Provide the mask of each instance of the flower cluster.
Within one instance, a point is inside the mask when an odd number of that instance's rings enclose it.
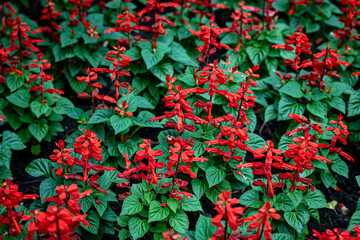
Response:
[[[200,63],[204,63],[208,64],[210,60],[210,56],[216,52],[218,48],[219,49],[225,48],[226,49],[230,49],[230,47],[224,44],[217,42],[217,37],[221,34],[223,30],[214,23],[215,19],[213,15],[210,19],[210,26],[203,25],[201,26],[201,30],[197,31],[190,29],[189,31],[194,35],[198,37],[203,43],[204,41],[204,45],[200,46],[197,47],[197,50],[202,54],[196,58]]]

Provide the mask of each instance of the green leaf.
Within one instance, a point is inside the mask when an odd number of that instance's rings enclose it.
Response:
[[[49,107],[47,103],[41,103],[37,101],[35,101],[30,104],[31,111],[36,115],[37,119],[38,118],[43,114],[45,114],[49,109]]]
[[[331,187],[336,188],[337,181],[336,180],[331,172],[327,171],[322,171],[321,174],[321,180],[324,184],[326,187],[327,188]]]
[[[310,214],[306,211],[302,210],[304,211],[290,212],[286,212],[284,213],[284,217],[287,223],[291,226],[299,233],[301,233],[304,227],[306,227],[306,225],[310,218]]]
[[[92,197],[90,196],[86,196],[88,197],[84,197],[80,199],[81,207],[83,212],[86,213],[88,212],[92,205]]]
[[[272,233],[271,235],[273,240],[292,240],[294,239],[292,235],[284,233]]]
[[[145,63],[148,70],[150,69],[162,60],[165,55],[164,52],[158,49],[157,50],[155,53],[151,51],[152,50],[146,48],[141,50],[141,54],[143,58]]]
[[[130,140],[129,142],[120,143],[118,144],[118,148],[119,152],[123,155],[126,154],[123,152],[126,152],[128,154],[129,158],[130,159],[136,151],[140,150],[139,149],[138,144],[135,142]]]
[[[184,232],[188,231],[189,225],[189,221],[188,217],[185,213],[181,213],[179,212],[174,215],[170,216],[169,223],[172,228],[174,228],[175,231],[180,233],[184,233]]]
[[[66,115],[73,119],[79,120],[83,117],[84,111],[82,109],[78,108],[74,108],[70,109],[70,108],[64,111]]]
[[[54,112],[58,114],[66,114],[67,112],[68,111],[74,109],[74,104],[68,99],[64,97],[62,97],[58,99],[56,103],[56,107],[53,108]]]
[[[177,212],[177,207],[178,209],[179,202],[178,200],[174,198],[171,198],[167,200],[168,207],[175,213]]]
[[[126,198],[125,199],[123,203],[122,210],[120,215],[132,215],[141,212],[143,209],[143,204],[141,203],[140,202],[138,197],[133,195],[131,195]]]
[[[166,80],[166,76],[168,73],[171,77],[174,73],[174,69],[172,64],[167,62],[165,63],[160,64],[153,66],[150,70],[150,72],[156,76],[159,80],[165,82]]]
[[[251,207],[255,208],[259,208],[263,206],[263,204],[260,200],[259,196],[259,192],[255,190],[249,190],[242,194],[241,196],[239,200],[240,200],[240,204]]]
[[[295,209],[296,207],[293,202],[288,195],[284,193],[280,193],[276,198],[275,208],[279,210],[286,211],[291,211]]]
[[[117,219],[117,215],[108,204],[107,207],[105,211],[101,217],[101,219],[111,222],[115,222]],[[115,196],[114,197],[116,200]]]
[[[12,178],[12,174],[10,170],[10,169],[4,166],[0,166],[0,174],[1,178],[5,179],[9,178],[10,179],[14,179]]]
[[[192,188],[196,196],[200,199],[204,194],[209,187],[208,186],[206,179],[199,180],[198,178],[194,178],[191,182]]]
[[[99,230],[100,224],[100,219],[98,215],[95,211],[91,211],[87,213],[87,214],[86,220],[88,221],[90,225],[89,226],[85,226],[81,224],[82,227],[86,230],[92,234],[97,235]]]
[[[114,115],[110,117],[110,121],[115,131],[115,134],[117,134],[126,130],[131,127],[132,123],[131,118],[127,117],[121,118],[121,117],[117,115]]]
[[[40,123],[31,123],[28,128],[28,129],[33,136],[40,142],[42,141],[48,132],[49,130],[49,125],[43,121],[38,122]]]
[[[214,186],[218,184],[224,180],[226,175],[226,174],[225,170],[222,169],[215,166],[210,166],[210,167],[206,169],[206,178],[208,182],[209,186],[210,187]]]
[[[211,218],[206,217],[202,215],[201,214],[196,224],[195,231],[195,239],[198,240],[207,240],[212,237],[214,232],[216,231],[216,227],[212,225],[211,220]]]
[[[12,154],[10,147],[2,143],[0,143],[0,166],[7,166],[5,167],[10,168],[10,165]]]
[[[304,198],[306,202],[310,209],[311,208],[323,208],[328,206],[324,195],[320,190],[316,189],[315,188],[315,192],[309,191],[308,192],[304,197]]]
[[[149,210],[149,216],[148,223],[157,221],[161,221],[167,218],[170,212],[169,208],[165,207],[162,207],[158,201],[153,201],[150,203]]]
[[[358,210],[352,215],[348,228],[348,230],[351,230],[356,227],[356,223],[357,224],[359,225],[360,221],[360,210]]]
[[[25,144],[23,143],[21,139],[16,133],[6,130],[2,132],[2,143],[7,145],[9,147],[14,150],[22,150],[26,148]]]
[[[137,103],[138,108],[149,109],[154,109],[155,107],[154,105],[149,102],[146,98],[140,96],[136,96],[135,99],[135,100]]]
[[[290,113],[299,115],[304,113],[305,108],[304,105],[301,104],[296,101],[296,100],[286,96],[282,96],[279,102],[278,119],[278,121],[281,121],[290,119],[291,118],[287,115]]]
[[[107,208],[108,203],[105,197],[100,195],[97,199],[93,199],[93,205],[99,214],[100,218],[103,215]],[[98,204],[97,205],[96,200],[100,201],[100,204]]]
[[[360,187],[360,175],[358,176],[356,176],[356,181],[359,187]]]
[[[159,128],[163,128],[163,126],[158,122],[149,122],[150,119],[155,117],[156,116],[152,113],[147,111],[141,111],[134,122],[137,126],[144,127]]]
[[[34,160],[24,169],[30,175],[34,177],[46,176],[49,177],[51,176],[51,170],[52,166],[51,165],[51,161],[48,159],[43,158],[39,158]]]
[[[306,105],[307,110],[311,113],[316,116],[321,117],[323,118],[327,116],[327,108],[322,102],[318,101],[313,101],[313,102]]]
[[[331,168],[332,170],[340,175],[344,176],[344,177],[348,178],[349,170],[349,169],[346,163],[338,157],[334,159],[333,158]]]
[[[86,58],[91,65],[91,66],[95,68],[99,66],[102,61],[106,58],[106,54],[108,51],[108,49],[106,48],[98,48],[100,49],[90,55]]]
[[[188,198],[186,196],[182,196],[181,207],[184,211],[203,211],[201,204],[198,198],[195,196]]]
[[[111,112],[107,109],[98,109],[91,117],[88,123],[89,124],[95,124],[109,121],[110,115],[111,117]]]
[[[54,179],[50,178],[48,178],[41,182],[40,187],[40,198],[42,203],[44,203],[44,200],[49,197],[53,197],[56,194],[55,190],[57,186],[57,185]]]
[[[19,90],[13,93],[6,97],[8,101],[12,103],[12,104],[21,108],[27,108],[29,107],[30,95],[29,91],[24,89],[19,89]]]
[[[117,222],[120,227],[126,227],[128,225],[130,218],[129,216],[118,216],[117,218]]]
[[[25,81],[25,75],[19,75],[15,73],[11,74],[9,74],[6,78],[6,84],[10,90],[12,92],[13,92],[18,89],[22,86],[24,85]]]
[[[300,98],[304,95],[301,89],[301,85],[298,82],[294,81],[290,81],[284,85],[279,91],[290,96],[294,98]]]
[[[185,48],[182,47],[182,45],[176,42],[172,42],[169,47],[170,47],[170,51],[168,52],[168,56],[176,62],[179,62],[185,65],[197,67],[199,66],[198,62],[197,62],[188,55],[185,49]]]
[[[348,115],[346,116],[351,117],[360,114],[360,94],[358,93],[354,93],[356,94],[351,94],[349,99],[348,110]]]
[[[121,229],[118,234],[118,236],[119,240],[125,240],[131,237],[130,232],[126,229]],[[112,2],[107,2],[110,3],[114,3]]]
[[[275,109],[273,103],[271,106],[270,104],[267,108],[266,106],[265,115],[265,123],[277,118],[277,113]]]
[[[144,219],[142,220],[136,217],[132,218],[131,218],[129,222],[129,227],[130,233],[134,240],[141,238],[147,233],[150,227],[150,225],[151,224],[147,223],[146,219]]]
[[[330,100],[332,101],[328,104],[333,108],[336,109],[345,114],[346,112],[346,104],[344,100],[342,98],[338,97],[334,97]]]
[[[265,59],[269,52],[269,48],[265,46],[259,47],[254,47],[250,46],[246,48],[246,51],[250,59],[254,66],[255,65],[259,65]]]
[[[65,32],[65,31],[60,34],[61,46],[61,48],[63,48],[76,43],[78,42],[78,39],[73,37],[72,33],[70,32]]]

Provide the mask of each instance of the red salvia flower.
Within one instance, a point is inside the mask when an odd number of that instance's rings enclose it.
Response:
[[[269,222],[270,218],[277,220],[278,220],[282,217],[280,215],[276,213],[276,209],[275,208],[271,208],[271,204],[270,202],[266,202],[263,207],[259,208],[259,213],[257,213],[250,217],[245,218],[244,221],[245,222],[253,221],[249,224],[247,231],[251,231],[253,229],[257,229],[257,230],[256,234],[247,237],[251,238],[252,240],[251,236],[256,238],[252,238],[254,239],[260,239],[263,237],[261,236],[260,235],[262,227],[263,229],[263,235],[265,240],[270,240],[273,238],[271,237],[272,227],[270,221]]]
[[[218,36],[222,33],[222,30],[219,26],[218,28],[214,22],[216,18],[212,17],[210,19],[210,27],[203,25],[201,26],[201,30],[197,31],[191,29],[189,30],[193,35],[198,36],[200,40],[204,42],[204,45],[200,46],[197,47],[197,50],[202,54],[196,58],[200,63],[204,63],[208,64],[210,59],[210,55],[214,54],[217,50],[217,49],[221,49],[224,48],[229,50],[230,48],[229,46],[218,42],[217,41]]]

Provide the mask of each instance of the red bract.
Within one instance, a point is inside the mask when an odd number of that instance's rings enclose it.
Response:
[[[125,110],[127,109],[131,106],[127,105],[127,100],[124,101],[122,101],[122,104],[118,104],[118,107],[115,107],[114,110],[118,112],[119,112],[120,116],[124,116],[124,114],[130,117],[134,116],[133,115],[133,113]]]
[[[311,44],[307,36],[303,31],[303,27],[297,27],[298,31],[293,34],[294,35],[289,35],[289,39],[286,40],[286,44],[285,45],[279,44],[272,45],[272,48],[279,49],[283,49],[287,51],[293,51],[294,49],[293,44],[295,47],[295,57],[293,60],[289,59],[284,59],[284,65],[289,65],[298,73],[299,69],[299,65],[301,61],[300,56],[302,53],[307,54],[311,54]],[[297,81],[297,76],[296,79]]]
[[[70,17],[70,23],[69,21],[70,26],[77,26],[81,21],[85,27],[90,25],[86,20],[85,22],[85,18],[87,14],[87,9],[91,7],[91,3],[95,1],[93,0],[69,0],[69,3],[74,4],[72,5],[76,8],[75,9],[69,8],[68,13],[69,11]]]
[[[166,240],[177,240],[182,237],[181,234],[174,234],[174,229],[172,229],[167,231],[163,233],[162,234],[163,238]],[[186,237],[181,239],[185,240],[188,240],[189,238],[189,236]]]
[[[296,170],[296,167],[288,163],[284,163],[281,154],[281,150],[275,149],[272,141],[268,140],[266,145],[262,146],[265,148],[259,148],[256,150],[258,153],[262,153],[266,152],[266,158],[264,163],[260,162],[247,163],[238,165],[237,167],[242,169],[247,167],[251,167],[254,169],[253,172],[254,175],[266,175],[267,179],[267,185],[261,180],[256,180],[251,184],[255,186],[260,186],[266,189],[268,194],[269,198],[273,199],[274,193],[274,187],[282,187],[285,185],[279,182],[273,183],[273,176],[271,170],[271,166],[280,169],[285,169]],[[272,161],[275,160],[275,162]]]
[[[53,81],[54,79],[52,75],[48,74],[47,74],[43,71],[46,70],[50,69],[51,65],[48,61],[47,59],[43,60],[43,54],[41,52],[37,53],[37,59],[35,59],[31,60],[35,63],[30,63],[29,67],[34,68],[39,68],[39,74],[31,74],[29,77],[29,81],[28,79],[27,84],[34,82],[36,85],[36,79],[40,78],[40,85],[38,86],[31,85],[33,86],[30,89],[30,91],[38,91],[40,94],[42,100],[41,102],[46,104],[47,102],[45,99],[44,91],[43,87],[46,82],[49,81]],[[63,94],[65,93],[61,90],[55,89],[46,89],[45,92],[52,94],[56,93],[57,94]],[[54,96],[55,98],[58,96]]]
[[[337,53],[337,50],[332,50],[328,42],[326,49],[322,49],[320,53],[313,54],[313,60],[308,59],[301,62],[300,68],[312,67],[311,73],[300,76],[300,80],[307,80],[307,85],[314,87],[319,86],[321,91],[326,91],[326,85],[324,79],[323,79],[326,75],[330,77],[336,77],[340,78],[340,76],[334,68],[340,67],[340,65],[346,66],[350,66],[351,64],[347,62],[340,60],[341,55]],[[322,61],[319,61],[320,58],[322,58]],[[333,70],[329,72],[328,70]]]
[[[190,103],[186,101],[188,94],[193,93],[197,93],[201,94],[207,92],[207,89],[197,88],[182,89],[182,86],[178,85],[173,86],[176,81],[176,77],[171,78],[169,74],[166,77],[166,84],[168,87],[168,95],[164,97],[163,101],[165,102],[165,107],[174,108],[174,112],[165,111],[165,115],[153,118],[148,121],[157,121],[166,118],[172,118],[176,116],[177,123],[170,120],[168,120],[165,124],[166,127],[175,128],[175,130],[181,133],[187,130],[191,132],[195,131],[195,125],[186,124],[185,118],[203,123],[208,123],[202,119],[191,114],[193,109],[193,108],[189,107]]]
[[[59,142],[55,145],[61,150],[53,150],[53,152],[57,155],[50,155],[50,160],[55,162],[59,165],[61,165],[63,166],[56,170],[56,176],[61,176],[64,170],[64,166],[66,169],[66,165],[73,167],[74,165],[74,156],[73,158],[70,154],[72,150],[73,149],[65,149],[65,144],[63,140],[59,140]]]
[[[360,21],[356,20],[356,16],[360,14],[360,11],[356,8],[360,5],[360,1],[352,0],[341,0],[340,3],[340,10],[342,11],[345,16],[339,16],[339,21],[344,23],[344,27],[340,29],[335,31],[334,37],[335,37],[342,41],[347,39],[352,40],[350,39],[360,40],[360,35],[358,34],[354,34],[355,30],[357,26],[360,26]]]
[[[320,240],[349,240],[353,239],[350,235],[350,231],[345,231],[343,232],[342,233],[340,228],[335,228],[332,230],[328,229],[324,232],[321,234],[315,230],[313,228],[313,236],[319,239]]]
[[[330,153],[335,152],[344,157],[348,160],[351,161],[355,161],[352,157],[343,151],[339,148],[335,147],[337,141],[338,141],[345,145],[347,144],[346,139],[349,134],[350,134],[347,129],[347,127],[343,121],[342,122],[343,117],[341,114],[337,117],[337,121],[331,120],[330,121],[331,124],[336,124],[336,128],[332,127],[329,127],[325,130],[330,131],[331,131],[335,134],[332,138],[331,143],[329,147],[330,149]],[[342,129],[339,128],[341,127]]]
[[[158,180],[162,178],[162,174],[156,174],[155,170],[163,168],[164,164],[163,162],[156,162],[156,157],[163,155],[161,150],[154,151],[151,147],[150,143],[152,142],[148,139],[143,139],[143,143],[138,146],[143,150],[138,151],[135,155],[134,162],[140,162],[140,164],[132,168],[130,168],[131,163],[128,159],[127,153],[124,154],[126,166],[125,171],[121,174],[116,175],[120,178],[124,178],[129,179],[130,177],[134,179],[142,179],[146,180],[149,187],[151,183],[158,186]],[[125,183],[123,187],[127,186],[130,183]],[[138,172],[141,171],[141,173],[135,174],[134,173]],[[147,166],[145,163],[143,162],[147,162]],[[146,172],[146,174],[143,173]]]
[[[42,33],[47,33],[51,34],[51,37],[56,40],[56,41],[61,42],[60,38],[58,34],[58,31],[62,31],[61,27],[60,27],[56,21],[56,18],[60,16],[61,15],[61,11],[55,11],[55,3],[50,0],[47,0],[47,3],[45,7],[42,11],[42,15],[39,19],[45,21],[50,21],[50,26],[44,26],[32,31],[33,34]]]
[[[32,199],[34,200],[40,196],[33,194],[24,195],[18,191],[19,185],[13,184],[11,180],[7,179],[6,181],[1,184],[0,191],[0,206],[6,207],[6,213],[0,216],[0,226],[5,225],[9,226],[11,236],[15,237],[22,232],[21,230],[22,226],[19,224],[20,220],[28,220],[27,216],[25,215],[23,211],[15,212],[14,208],[20,206],[19,203],[27,199]]]
[[[116,79],[116,80],[122,76],[130,76],[130,72],[126,70],[127,71],[120,69],[128,67],[133,58],[131,57],[129,58],[125,55],[121,53],[127,49],[124,47],[120,47],[120,45],[115,46],[113,48],[114,50],[109,51],[106,55],[107,60],[112,62],[113,69],[111,73],[111,78],[112,80]]]
[[[146,23],[147,22],[151,23],[153,25],[149,28],[144,28],[140,30],[150,31],[152,33],[152,37],[151,44],[152,42],[153,51],[156,52],[157,42],[157,40],[160,35],[164,35],[166,34],[166,30],[164,28],[165,23],[175,27],[175,23],[171,21],[165,16],[161,16],[158,12],[162,12],[167,8],[175,8],[179,6],[181,6],[177,3],[171,2],[161,2],[158,0],[147,0],[147,4],[145,8],[138,12],[137,16],[141,17],[142,21]]]
[[[78,239],[78,237],[75,233],[75,227],[78,227],[81,223],[86,226],[91,226],[86,219],[87,214],[81,214],[81,205],[79,201],[81,197],[89,196],[92,191],[91,189],[80,193],[77,184],[73,184],[69,186],[65,185],[59,186],[56,189],[56,196],[54,197],[46,198],[45,201],[53,202],[57,206],[49,206],[46,212],[42,212],[39,210],[31,211],[32,215],[31,223],[28,228],[28,239],[32,239],[36,231],[37,236],[45,235],[51,238],[46,239],[66,239],[64,240]]]
[[[74,140],[77,142],[73,144],[74,148],[74,152],[82,155],[81,160],[82,161],[87,162],[89,158],[92,158],[100,162],[101,162],[103,157],[103,156],[99,154],[102,152],[101,146],[102,140],[98,140],[96,133],[91,132],[90,130],[86,130],[84,134]]]
[[[227,9],[229,8],[225,5],[220,3],[213,3],[209,0],[191,0],[191,2],[192,2],[202,7],[201,11],[200,9],[199,11],[198,8],[193,8],[191,12],[194,14],[199,14],[199,25],[201,25],[201,21],[204,16],[206,16],[209,18],[213,17],[213,12],[207,13],[208,10],[214,8]]]
[[[97,83],[95,82],[98,78],[98,74],[95,72],[106,72],[108,73],[112,71],[106,68],[87,68],[86,71],[88,75],[89,76],[83,77],[77,77],[78,81],[81,82],[85,81],[89,89],[90,95],[86,93],[78,91],[78,97],[80,98],[84,98],[91,97],[93,113],[95,113],[95,110],[98,109],[104,108],[108,108],[105,102],[108,102],[116,104],[117,102],[114,98],[107,96],[99,94],[99,89],[103,88],[101,83]],[[101,100],[103,103],[103,105],[97,106],[95,104],[95,99]]]
[[[231,17],[233,20],[230,27],[228,28],[224,28],[223,31],[226,32],[233,32],[237,34],[240,38],[240,40],[234,51],[238,52],[244,40],[244,37],[250,41],[251,37],[248,33],[255,29],[255,25],[249,27],[249,23],[252,23],[257,24],[261,22],[257,17],[252,17],[251,19],[252,13],[257,13],[261,11],[259,8],[252,6],[247,6],[245,5],[245,1],[241,1],[238,3],[239,7],[232,13]],[[248,11],[250,12],[245,12]]]
[[[215,19],[213,16],[210,19],[210,27],[203,25],[201,26],[201,30],[197,31],[191,29],[189,30],[193,35],[198,36],[200,40],[204,42],[204,45],[200,46],[197,47],[197,50],[202,54],[196,58],[200,63],[204,63],[208,64],[210,60],[210,55],[214,54],[217,50],[218,49],[223,49],[221,48],[230,49],[230,47],[224,44],[217,42],[217,37],[221,34],[223,30],[214,23]]]
[[[192,139],[188,139],[184,140],[181,136],[177,137],[167,136],[166,141],[168,141],[170,148],[169,153],[170,151],[171,156],[169,157],[169,161],[166,166],[167,170],[164,177],[173,177],[173,187],[175,183],[180,187],[184,188],[183,185],[184,181],[177,181],[177,174],[180,172],[190,175],[191,178],[196,178],[196,174],[191,171],[191,163],[195,161],[203,162],[208,160],[207,158],[199,157],[194,157],[195,151],[191,150],[195,143]],[[176,166],[176,170],[174,172],[174,166]],[[181,165],[181,163],[185,163],[185,165]],[[188,184],[186,183],[185,187]]]
[[[103,33],[122,32],[126,33],[128,37],[125,42],[128,46],[132,47],[131,40],[131,34],[134,30],[137,31],[151,31],[151,29],[150,28],[145,26],[139,25],[139,18],[135,15],[130,13],[128,8],[125,8],[123,13],[117,16],[116,25],[116,27],[110,28]],[[146,40],[138,36],[132,38],[133,40],[140,41],[138,40],[146,41]]]
[[[248,227],[247,231],[251,231],[253,229],[257,229],[257,230],[256,234],[248,236],[249,239],[260,239],[262,238],[261,234],[263,234],[265,240],[271,240],[272,238],[271,236],[272,228],[271,224],[269,220],[272,218],[273,219],[278,220],[282,217],[280,215],[275,212],[278,211],[274,208],[271,208],[271,204],[270,202],[266,202],[263,207],[259,208],[259,213],[257,213],[250,217],[244,218],[244,222],[251,222]]]
[[[295,6],[297,6],[301,5],[306,6],[310,3],[312,2],[308,0],[291,0],[291,6],[288,12],[289,15],[292,15],[293,14],[295,10]]]
[[[243,215],[247,207],[234,207],[233,205],[239,205],[239,200],[235,198],[230,198],[230,194],[228,191],[224,191],[218,195],[220,201],[216,202],[215,208],[217,215],[211,219],[212,224],[218,227],[218,229],[210,240],[227,239],[228,231],[229,226],[231,230],[235,231],[244,223],[240,219],[239,215]],[[222,223],[223,219],[225,222],[225,228]],[[231,240],[231,235],[230,238]]]
[[[9,179],[6,180],[6,181],[1,184],[0,191],[0,206],[4,206],[8,209],[14,208],[15,207],[19,207],[19,203],[26,199],[35,199],[39,197],[39,196],[34,194],[22,195],[24,194],[18,191],[19,186],[15,184]]]
[[[274,15],[279,11],[276,9],[272,9],[273,6],[271,5],[277,0],[263,0],[262,18],[262,23],[263,21],[262,28],[264,31],[265,27],[270,30],[274,29],[275,27],[275,23],[273,20]],[[260,27],[262,26],[257,26]]]

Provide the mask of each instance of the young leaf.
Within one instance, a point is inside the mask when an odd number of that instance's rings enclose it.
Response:
[[[206,169],[206,178],[208,182],[209,186],[210,187],[214,186],[218,184],[224,180],[226,175],[226,174],[225,170],[222,169],[215,166],[210,166],[210,167]]]
[[[128,117],[121,118],[121,117],[117,115],[114,115],[110,117],[110,121],[115,131],[115,134],[117,134],[124,131],[125,130],[131,127],[132,123],[131,119]]]
[[[158,201],[153,201],[150,203],[149,212],[149,216],[148,223],[156,221],[161,221],[167,218],[170,212],[169,208],[165,207],[162,207]]]
[[[290,81],[284,85],[279,91],[292,97],[296,98],[300,98],[304,95],[301,89],[301,85],[298,82],[294,81]]]
[[[307,211],[303,210],[304,211],[290,212],[286,212],[284,213],[284,217],[287,223],[291,226],[299,233],[301,233],[303,229],[306,225],[310,218],[310,214]]]
[[[38,122],[40,123],[31,123],[28,128],[29,132],[40,142],[42,141],[48,132],[49,130],[49,126],[46,122],[42,121]]]
[[[187,231],[189,227],[189,221],[188,216],[184,213],[178,212],[180,213],[173,214],[175,215],[170,216],[169,223],[170,225],[176,232],[183,233]]]
[[[315,188],[315,192],[309,191],[308,192],[304,197],[305,200],[307,204],[310,208],[323,208],[327,206],[327,203],[324,195],[320,190],[316,189]]]
[[[131,218],[129,222],[129,227],[130,233],[134,240],[141,238],[147,233],[150,227],[150,225],[151,224],[147,223],[146,219],[144,219],[142,220],[136,217],[132,218]]]
[[[48,159],[43,158],[39,158],[34,160],[24,169],[30,175],[34,177],[46,176],[49,177],[51,176],[51,161]]]
[[[141,212],[143,209],[143,204],[141,203],[140,202],[138,197],[133,195],[130,195],[124,200],[121,213],[120,215],[132,215]]]
[[[25,144],[23,143],[21,139],[17,134],[7,130],[4,130],[2,134],[2,143],[5,144],[9,147],[14,150],[22,150],[26,148]]]

